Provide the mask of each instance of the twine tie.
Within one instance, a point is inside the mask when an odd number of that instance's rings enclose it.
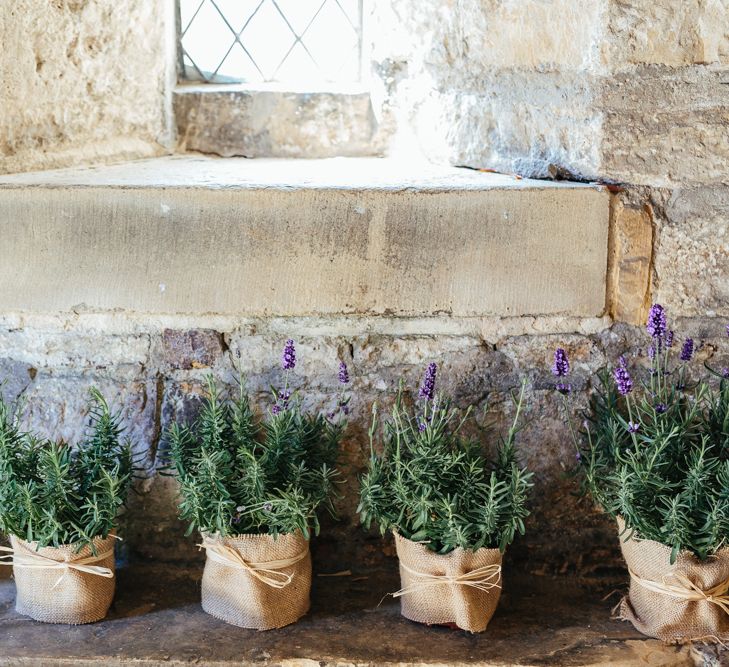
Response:
[[[703,590],[683,575],[675,573],[669,574],[679,583],[675,584],[667,584],[664,577],[662,583],[641,578],[631,569],[629,569],[630,577],[640,585],[648,590],[661,594],[688,601],[705,601],[716,605],[729,616],[729,580],[719,584],[707,590]]]
[[[218,563],[228,567],[244,570],[263,583],[275,589],[283,589],[291,583],[294,577],[294,572],[286,573],[280,570],[294,565],[305,558],[310,553],[306,550],[295,556],[285,559],[262,562],[254,562],[246,560],[238,551],[227,545],[204,536],[202,544],[196,545],[206,550],[208,558]]]
[[[31,550],[19,543],[15,550],[9,547],[0,546],[0,552],[5,552],[5,555],[0,555],[0,565],[4,565],[28,569],[64,570],[51,589],[58,587],[71,570],[92,575],[107,578],[114,578],[114,573],[110,568],[94,564],[114,555],[113,548],[103,553],[89,556],[72,561],[66,560],[58,561]]]
[[[432,587],[447,584],[453,584],[471,587],[487,593],[495,588],[501,588],[501,565],[497,564],[483,566],[466,573],[455,576],[451,575],[435,575],[416,571],[401,562],[400,566],[409,573],[420,580],[407,586],[392,594],[395,598],[425,590]]]

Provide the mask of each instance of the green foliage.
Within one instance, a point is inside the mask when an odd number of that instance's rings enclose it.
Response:
[[[363,524],[368,528],[374,521],[383,534],[390,528],[412,541],[426,543],[431,550],[444,554],[458,547],[474,550],[484,547],[505,549],[513,540],[517,532],[524,534],[524,519],[528,516],[527,499],[532,475],[517,463],[514,444],[524,393],[524,385],[518,400],[516,416],[506,438],[500,440],[496,461],[490,461],[483,455],[482,443],[461,434],[471,412],[470,408],[463,414],[442,397],[420,400],[413,410],[404,407],[402,385],[390,417],[384,424],[384,446],[381,453],[376,453],[373,442],[377,428],[376,409],[370,434],[371,452],[367,471],[361,480],[361,501],[358,509]]]
[[[644,384],[633,394],[621,397],[611,381],[609,370],[600,374],[602,388],[593,401],[593,414],[589,419],[580,453],[583,474],[582,489],[590,494],[600,507],[612,517],[623,516],[627,526],[642,538],[657,541],[672,548],[672,562],[683,548],[689,550],[701,559],[706,559],[728,543],[729,533],[729,381],[722,379],[717,390],[704,380],[690,390],[668,385],[656,399],[650,384]],[[630,433],[629,422],[640,425],[635,433]]]
[[[253,533],[285,534],[301,530],[308,538],[312,525],[315,533],[319,531],[317,511],[321,506],[333,513],[333,500],[339,444],[344,427],[342,422],[333,422],[323,417],[304,414],[296,397],[290,398],[287,391],[283,401],[276,394],[278,411],[273,409],[263,421],[255,418],[242,379],[234,399],[227,399],[218,390],[212,377],[207,378],[207,391],[199,415],[192,425],[173,424],[168,433],[169,457],[180,484],[181,500],[179,510],[181,518],[189,524],[187,535],[194,530],[224,536]]]
[[[0,399],[0,532],[12,534],[31,542],[37,542],[40,547],[73,544],[80,550],[97,537],[107,537],[114,527],[119,509],[124,503],[132,479],[133,465],[130,444],[119,440],[122,432],[119,414],[112,414],[102,395],[95,389],[91,389],[89,406],[90,416],[88,433],[85,439],[74,448],[66,443],[40,439],[31,434],[20,431],[17,413]]]

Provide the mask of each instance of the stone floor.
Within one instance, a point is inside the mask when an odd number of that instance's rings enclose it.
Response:
[[[606,582],[581,585],[569,578],[506,576],[505,588],[498,611],[487,631],[480,635],[415,624],[400,617],[397,603],[389,598],[380,603],[383,593],[398,588],[395,571],[316,578],[311,613],[298,623],[278,631],[260,633],[232,627],[202,612],[199,603],[200,571],[182,568],[141,565],[119,569],[117,599],[106,621],[93,625],[74,627],[39,624],[16,614],[13,607],[14,589],[12,579],[0,579],[0,666],[105,666],[207,665],[217,667],[232,665],[268,666],[395,665],[573,666],[689,666],[716,667],[729,664],[729,656],[707,646],[672,647],[639,635],[629,624],[610,620],[610,611],[618,595],[605,599],[615,584]]]

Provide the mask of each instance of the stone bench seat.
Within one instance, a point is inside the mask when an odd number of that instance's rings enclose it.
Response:
[[[90,168],[75,168],[0,177],[0,284],[0,311],[117,311],[298,316],[330,314],[490,316],[559,315],[598,317],[604,312],[609,220],[609,193],[598,185],[520,179],[506,175],[374,158],[342,158],[319,160],[216,158],[190,154]]]

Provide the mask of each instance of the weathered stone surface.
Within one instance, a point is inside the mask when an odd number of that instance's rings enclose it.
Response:
[[[602,130],[600,175],[614,180],[657,187],[678,184],[696,184],[729,183],[726,167],[729,157],[729,71],[725,68],[691,67],[677,68],[653,65],[636,67],[614,75],[604,82],[599,103],[604,115]]]
[[[30,365],[16,359],[0,358],[0,395],[5,402],[14,402],[25,391],[37,374],[37,369]]]
[[[375,35],[386,35],[371,50],[375,71],[385,77],[382,94],[386,100],[383,113],[394,125],[392,151],[419,152],[437,160],[540,177],[549,175],[549,166],[584,179],[602,179],[657,186],[685,183],[725,182],[729,140],[727,66],[729,55],[729,6],[725,0],[677,2],[644,0],[601,0],[586,2],[504,2],[471,0],[455,3],[401,1],[376,3],[373,8]]]
[[[172,369],[206,368],[212,366],[215,361],[223,352],[223,342],[222,337],[219,333],[212,330],[198,330],[184,331],[169,329],[163,330],[162,342],[165,359]]]
[[[373,139],[377,126],[368,92],[349,93],[343,92],[288,92],[285,88],[281,90],[249,90],[235,86],[180,86],[174,92],[174,106],[180,149],[217,154],[223,156],[311,158],[372,155],[374,151]]]
[[[611,315],[618,321],[641,325],[645,322],[650,305],[650,290],[653,248],[653,229],[651,209],[647,206],[640,209],[625,206],[620,198],[615,198],[613,203],[610,257],[609,298]]]
[[[662,205],[662,213],[657,225],[657,246],[655,258],[655,266],[657,281],[655,298],[669,307],[675,312],[687,316],[707,316],[721,315],[729,318],[729,185],[706,187],[684,188],[664,193],[659,198]]]
[[[0,178],[0,228],[4,241],[0,250],[0,278],[6,288],[0,296],[0,309],[38,312],[121,309],[130,312],[301,315],[352,313],[471,316],[569,313],[573,316],[599,316],[604,311],[609,195],[604,189],[572,184],[544,184],[467,170],[426,168],[421,178],[413,168],[408,178],[388,176],[393,167],[388,161],[355,159],[317,163],[190,158],[157,160],[146,166],[155,176],[150,180],[137,165]]]
[[[331,667],[358,665],[399,666],[440,665],[497,667],[524,666],[597,667],[607,665],[630,667],[715,667],[723,653],[705,645],[675,647],[641,636],[627,623],[610,620],[612,601],[604,598],[626,575],[582,585],[572,577],[546,577],[517,575],[507,566],[500,605],[486,632],[476,635],[413,623],[400,616],[398,603],[382,596],[399,588],[396,563],[391,559],[383,565],[380,558],[379,567],[355,568],[351,576],[315,577],[311,612],[297,623],[277,631],[262,632],[234,628],[204,613],[199,605],[201,568],[187,569],[152,566],[121,567],[118,571],[117,598],[107,619],[97,624],[75,627],[46,625],[42,627],[16,614],[12,608],[14,589],[12,581],[0,581],[0,624],[3,629],[1,667],[59,667],[72,664],[76,667],[137,665],[148,667],[198,664],[225,667],[233,665]],[[322,567],[315,557],[315,573],[333,573]]]
[[[606,3],[609,25],[609,58],[612,65],[618,68],[632,64],[658,64],[676,67],[693,64],[729,63],[729,25],[727,21],[729,5],[726,0],[684,0],[680,2],[643,0],[616,0]]]
[[[0,71],[0,173],[161,154],[170,142],[170,130],[165,101],[168,75],[175,63],[170,57],[172,18],[171,5],[133,0],[56,0],[51,3],[39,0],[21,0],[0,5],[0,42],[3,47],[4,65]]]
[[[516,71],[486,74],[486,80],[464,82],[465,89],[440,91],[429,90],[423,98],[413,101],[412,110],[402,122],[410,125],[413,136],[403,149],[411,151],[423,151],[432,159],[454,164],[488,168],[540,178],[549,177],[550,165],[558,165],[578,178],[594,178],[600,157],[601,119],[594,111],[594,92],[590,86],[590,79],[580,74],[566,74]],[[402,144],[405,140],[401,135],[398,139]]]

